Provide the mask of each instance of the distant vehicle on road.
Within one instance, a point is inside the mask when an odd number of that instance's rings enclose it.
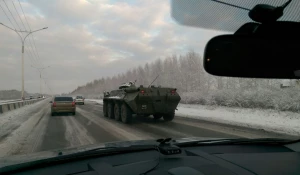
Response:
[[[72,97],[62,96],[58,96],[60,97],[54,97],[54,100],[49,102],[52,103],[51,108],[51,115],[53,116],[59,113],[72,113],[74,116],[76,113],[76,107],[75,102],[74,102]]]
[[[84,105],[84,97],[82,96],[76,96],[75,101],[76,104],[80,104]]]
[[[125,123],[130,123],[133,113],[142,116],[146,116],[153,115],[154,119],[158,119],[162,118],[166,121],[172,121],[175,115],[175,111],[181,99],[175,88],[157,87],[153,86],[147,87],[139,86],[141,87],[136,87],[134,82],[130,82],[119,86],[119,90],[114,90],[110,92],[104,92],[103,107],[103,112],[105,117],[113,118],[116,120],[120,120]]]
[[[30,96],[29,99],[34,99],[34,97],[32,96]]]

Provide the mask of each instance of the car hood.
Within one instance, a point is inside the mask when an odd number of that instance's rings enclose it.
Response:
[[[115,142],[101,143],[89,145],[59,149],[52,150],[33,153],[18,155],[13,155],[2,157],[0,157],[0,168],[11,165],[19,164],[23,163],[28,162],[39,160],[56,157],[60,154],[65,155],[91,150],[92,149],[110,147],[125,147],[137,145],[146,145],[157,144],[156,140],[132,140],[130,141],[121,141]],[[176,139],[176,143],[183,143],[193,141],[210,140],[223,139],[225,138],[218,138],[196,137],[190,137],[188,138],[184,138]]]

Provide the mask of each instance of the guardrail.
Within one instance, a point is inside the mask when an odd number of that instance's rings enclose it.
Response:
[[[21,99],[17,99],[15,100],[6,100],[0,101],[0,104],[3,104],[13,102],[18,102],[23,101]],[[26,100],[27,100],[27,99],[26,98]]]
[[[5,112],[10,111],[23,107],[23,106],[32,104],[45,99],[41,98],[40,99],[36,99],[26,100],[22,101],[24,100],[8,100],[0,102],[0,114]]]

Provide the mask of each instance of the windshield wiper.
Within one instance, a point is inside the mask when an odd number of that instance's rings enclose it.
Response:
[[[262,138],[254,139],[242,138],[240,139],[223,139],[209,140],[205,140],[193,141],[181,143],[174,143],[174,145],[176,145],[180,147],[185,146],[194,146],[211,145],[224,145],[243,144],[280,144],[280,145],[293,143],[300,142],[300,139],[294,140],[287,139],[273,138]]]

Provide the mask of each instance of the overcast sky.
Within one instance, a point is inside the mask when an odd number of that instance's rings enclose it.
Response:
[[[54,93],[70,92],[79,85],[83,85],[90,81],[103,77],[115,75],[135,66],[174,54],[183,54],[192,49],[202,55],[206,42],[211,38],[219,34],[219,32],[177,25],[170,15],[170,2],[159,0],[125,0],[121,1],[109,0],[20,0],[28,22],[32,30],[48,27],[48,29],[33,33],[34,42],[31,37],[26,38],[25,48],[25,90],[29,92],[39,92],[39,72],[30,65],[40,67],[51,66],[44,70],[42,75]],[[21,44],[19,36],[14,32],[0,25],[0,78],[1,82],[0,90],[13,89],[21,90]],[[4,11],[0,7],[0,22],[9,26],[24,29],[29,29],[24,17],[18,0],[4,0],[0,4]],[[49,92],[43,82],[43,91]],[[16,11],[18,11],[24,24],[23,25]],[[9,8],[16,21],[12,17],[8,9]],[[6,16],[6,13],[12,22]],[[32,48],[36,49],[37,53]]]

